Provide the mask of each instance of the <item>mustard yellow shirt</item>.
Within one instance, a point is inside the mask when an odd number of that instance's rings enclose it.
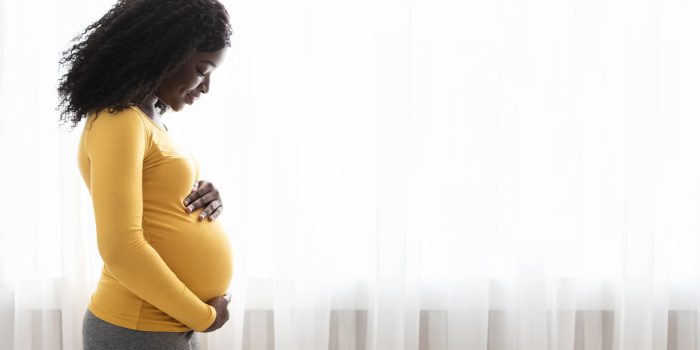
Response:
[[[127,328],[144,331],[184,332],[189,330],[204,331],[215,321],[216,310],[205,301],[226,294],[233,272],[232,252],[227,236],[219,220],[196,220],[202,208],[187,214],[182,203],[199,177],[199,169],[196,159],[183,151],[164,129],[135,106],[111,113],[107,109],[89,115],[84,125],[78,149],[78,165],[83,179],[91,195],[94,210],[98,251],[104,262],[100,279],[88,305],[89,310],[104,321]]]

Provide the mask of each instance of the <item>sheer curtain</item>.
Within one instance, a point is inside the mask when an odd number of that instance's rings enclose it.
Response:
[[[700,306],[700,159],[700,106],[699,2],[683,0],[506,0],[498,1],[397,0],[269,1],[225,1],[235,30],[227,60],[212,76],[211,93],[183,112],[167,114],[163,119],[172,134],[200,159],[201,177],[219,186],[226,209],[220,219],[230,232],[235,258],[231,321],[217,333],[201,334],[205,349],[524,350],[558,349],[593,350],[700,349],[698,313]],[[81,319],[102,267],[96,246],[92,206],[74,160],[81,125],[71,132],[58,128],[55,92],[59,54],[73,36],[106,11],[113,2],[87,0],[31,2],[0,0],[0,183],[4,184],[0,237],[0,349],[79,349]]]

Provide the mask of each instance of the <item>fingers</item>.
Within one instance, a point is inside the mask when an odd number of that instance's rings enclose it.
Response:
[[[203,207],[208,204],[215,200],[220,200],[220,196],[217,190],[215,190],[205,194],[202,196],[191,201],[190,204],[185,207],[186,212],[190,213],[196,209]],[[214,207],[210,210],[213,211]],[[185,203],[185,201],[182,202]]]
[[[209,217],[209,221],[212,221],[218,217],[221,213],[223,209],[223,205],[219,205]]]
[[[199,182],[194,183],[191,189],[191,193],[183,200],[183,203],[186,205],[194,199],[196,198],[195,194],[193,193],[202,185],[203,181],[199,181]]]
[[[191,213],[195,210],[202,207],[207,207],[198,215],[198,221],[201,221],[208,217],[209,221],[213,221],[215,219],[222,213],[223,207],[219,193],[212,183],[203,180],[194,185],[192,191],[183,201],[186,213]]]
[[[198,218],[199,222],[200,221],[207,217],[207,215],[211,215],[215,212],[220,208],[222,207],[222,204],[219,198],[211,202],[200,214]],[[210,217],[210,221],[212,220]]]
[[[224,299],[229,303],[230,303],[232,298],[232,294],[228,292],[224,295]],[[227,305],[226,310],[226,321],[230,320],[229,319],[230,313]]]
[[[225,323],[227,323],[230,317],[230,313],[228,309],[228,305],[230,302],[231,298],[231,294],[227,292],[224,296],[220,297],[226,301],[226,304],[220,304],[221,309],[220,313],[220,317],[222,321],[220,326],[218,328],[222,327]]]
[[[188,195],[187,195],[183,201],[183,205],[187,206],[191,204],[195,204],[196,200],[201,197],[208,193],[212,192],[216,192],[218,195],[218,191],[213,187],[212,183],[205,181],[200,181],[195,185],[197,189],[193,191]],[[193,210],[197,208],[198,207],[193,207]]]
[[[230,303],[232,296],[228,291],[225,295],[212,298],[206,303],[212,306],[216,309],[216,319],[214,322],[205,332],[209,332],[214,331],[222,327],[226,323],[227,323],[230,317],[230,313],[228,309],[228,304]]]

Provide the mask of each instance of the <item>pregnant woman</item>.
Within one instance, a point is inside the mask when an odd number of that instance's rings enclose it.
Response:
[[[122,0],[75,38],[72,47],[64,52],[60,64],[70,66],[58,85],[62,121],[77,124],[85,120],[78,151],[79,170],[91,195],[95,218],[98,249],[104,263],[100,279],[87,307],[82,328],[84,349],[198,349],[196,332],[212,332],[228,321],[230,296],[226,291],[232,278],[232,253],[227,236],[216,217],[221,214],[222,206],[218,191],[208,182],[200,180],[198,162],[170,136],[160,117],[168,110],[178,111],[209,91],[211,74],[223,62],[231,35],[228,12],[217,0]]]

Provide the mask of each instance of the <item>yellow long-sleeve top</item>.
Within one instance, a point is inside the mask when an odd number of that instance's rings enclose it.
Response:
[[[78,149],[78,163],[81,174],[90,192],[94,209],[98,249],[104,263],[96,291],[92,294],[88,309],[99,318],[110,323],[135,330],[172,332],[203,331],[215,321],[216,310],[205,302],[215,297],[224,295],[230,283],[233,269],[232,252],[227,236],[218,220],[196,220],[202,208],[187,214],[183,202],[199,175],[199,168],[195,158],[185,154],[164,129],[134,106],[123,110],[110,113],[107,109],[89,115],[84,125]]]

